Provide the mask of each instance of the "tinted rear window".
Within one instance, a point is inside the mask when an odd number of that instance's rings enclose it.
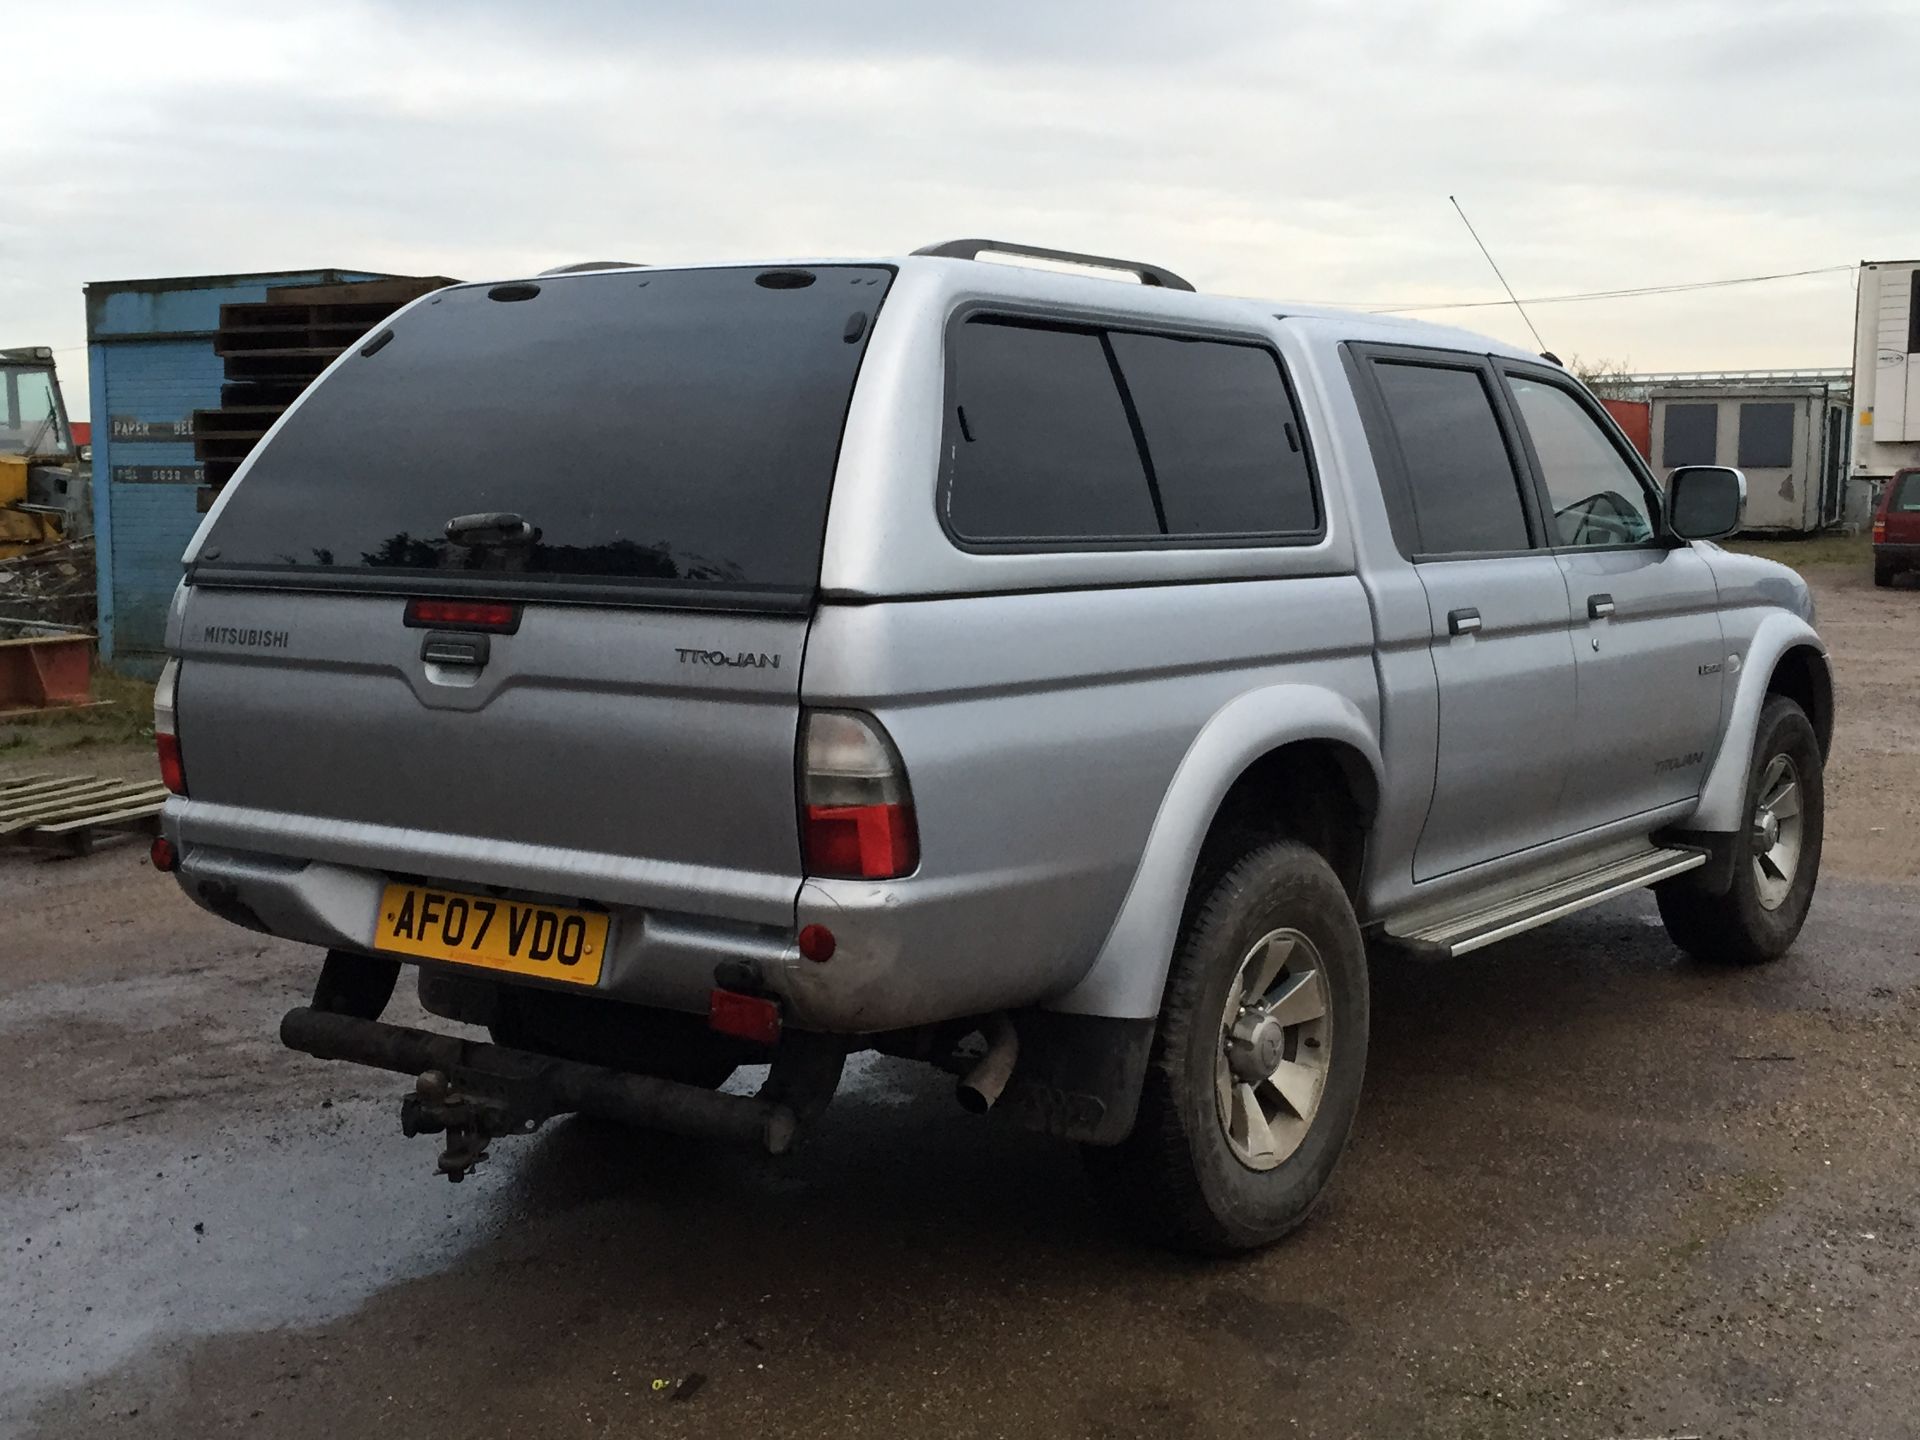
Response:
[[[953,348],[956,436],[947,516],[956,533],[971,540],[1038,540],[1160,533],[1146,474],[1099,333],[975,320],[961,326]]]
[[[950,477],[946,497],[948,523],[956,535],[971,541],[1030,543],[1085,541],[1113,543],[1307,537],[1317,533],[1321,517],[1301,427],[1278,358],[1258,345],[977,316],[956,328],[951,347]]]
[[[1920,512],[1920,471],[1906,471],[1896,475],[1895,486],[1888,509],[1903,512]]]
[[[1319,524],[1315,490],[1300,437],[1300,429],[1275,355],[1261,347],[1117,332],[1109,338],[1139,418],[1165,512],[1167,534],[1192,536],[1313,532]]]
[[[802,598],[816,587],[829,493],[855,375],[891,270],[825,265],[802,271],[751,268],[677,271],[637,270],[547,279],[490,290],[509,299],[478,286],[447,291],[391,322],[392,339],[350,358],[302,401],[256,459],[208,534],[199,564],[209,573],[261,569],[309,578],[390,576],[424,589],[451,578],[501,588],[653,587],[667,597]],[[516,514],[540,532],[532,544],[467,547],[446,538],[449,519],[491,511]]]

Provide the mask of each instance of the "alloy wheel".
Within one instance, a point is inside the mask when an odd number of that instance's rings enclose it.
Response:
[[[1296,929],[1284,928],[1269,932],[1251,946],[1237,970],[1223,1012],[1215,1082],[1218,1117],[1237,1160],[1254,1171],[1277,1167],[1302,1144],[1323,1097],[1331,1056],[1331,995],[1322,958],[1310,939]]]
[[[1769,762],[1763,774],[1751,828],[1752,860],[1760,903],[1767,910],[1776,910],[1787,900],[1799,865],[1804,834],[1803,802],[1798,770],[1789,756],[1780,753]]]

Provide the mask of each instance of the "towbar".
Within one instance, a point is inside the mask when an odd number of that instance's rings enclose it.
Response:
[[[793,1141],[798,1121],[791,1107],[775,1100],[723,1094],[690,1085],[306,1007],[296,1007],[283,1017],[280,1034],[285,1046],[321,1059],[343,1060],[422,1078],[418,1092],[403,1104],[403,1127],[410,1133],[447,1133],[450,1138],[440,1169],[456,1180],[483,1157],[487,1138],[529,1131],[553,1115],[576,1112],[630,1125],[686,1135],[756,1143],[772,1154],[784,1153]]]

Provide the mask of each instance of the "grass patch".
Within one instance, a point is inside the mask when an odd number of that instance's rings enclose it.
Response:
[[[1866,534],[1851,535],[1830,533],[1800,538],[1736,539],[1723,542],[1728,550],[1754,555],[1788,565],[1798,571],[1816,568],[1841,567],[1867,567],[1871,564],[1872,539]]]
[[[154,684],[96,668],[91,680],[91,694],[96,701],[110,702],[87,709],[54,709],[0,722],[0,761],[92,748],[140,749],[152,745]]]

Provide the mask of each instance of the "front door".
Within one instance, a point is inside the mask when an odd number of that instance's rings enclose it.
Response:
[[[1532,366],[1502,365],[1572,607],[1578,700],[1570,766],[1559,806],[1559,828],[1569,835],[1696,797],[1719,732],[1725,655],[1713,574],[1700,553],[1666,535],[1656,490],[1587,394],[1562,373]]]

